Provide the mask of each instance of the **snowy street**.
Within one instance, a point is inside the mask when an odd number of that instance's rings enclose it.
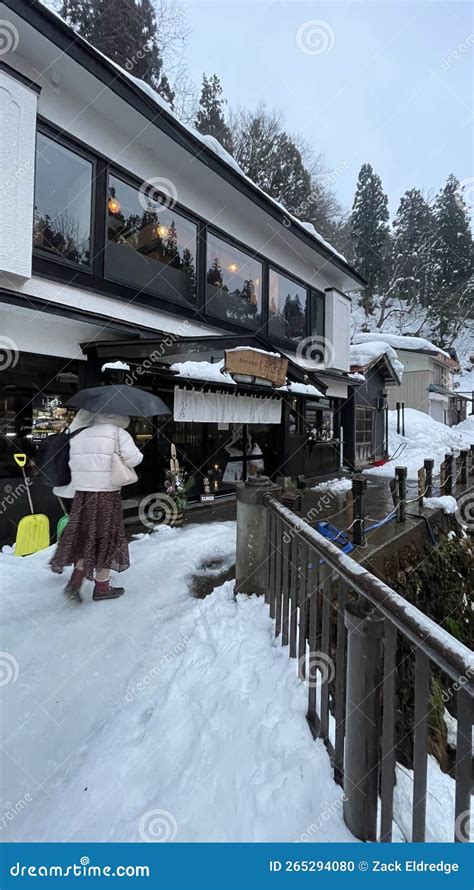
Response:
[[[228,569],[234,561],[235,525],[228,522],[190,526],[182,530],[164,528],[131,544],[131,568],[122,576],[127,593],[119,600],[100,603],[91,602],[92,585],[86,585],[83,604],[66,603],[62,592],[67,576],[52,575],[48,565],[53,549],[20,560],[9,553],[0,555],[0,584],[3,594],[1,675],[3,720],[2,771],[5,804],[0,824],[2,841],[240,841],[353,840],[342,820],[342,790],[332,781],[329,758],[321,741],[314,742],[306,723],[307,689],[300,684],[286,650],[274,644],[272,625],[263,599],[233,596],[233,584],[229,581],[204,600],[193,599],[188,584],[194,572]]]

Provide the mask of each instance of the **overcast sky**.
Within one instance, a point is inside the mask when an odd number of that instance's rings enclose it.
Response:
[[[402,192],[411,187],[437,191],[451,172],[473,184],[472,81],[474,50],[474,24],[471,3],[407,0],[336,0],[315,4],[300,0],[190,0],[186,5],[191,32],[188,50],[189,66],[193,78],[199,83],[203,72],[219,74],[229,104],[255,107],[259,100],[284,111],[289,131],[299,131],[319,151],[323,151],[333,175],[334,187],[343,204],[350,208],[360,165],[368,160],[380,174],[394,214]]]

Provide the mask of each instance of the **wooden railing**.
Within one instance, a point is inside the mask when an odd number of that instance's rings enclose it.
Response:
[[[275,634],[289,650],[289,656],[297,660],[298,676],[308,684],[308,721],[314,736],[323,738],[332,761],[335,780],[344,787],[344,818],[351,831],[362,840],[392,841],[393,805],[398,739],[396,729],[397,673],[400,661],[396,648],[404,645],[404,659],[414,659],[414,716],[410,730],[413,735],[413,768],[412,841],[425,841],[431,683],[434,673],[457,714],[457,742],[455,758],[455,804],[453,816],[453,840],[462,842],[469,839],[472,754],[471,741],[474,688],[474,658],[470,650],[370,572],[340,550],[275,498],[274,486],[256,485],[241,493],[240,518],[252,540],[252,557],[246,566],[238,545],[238,575],[250,579],[248,589],[264,591],[275,626]],[[266,542],[257,563],[259,537]],[[250,514],[252,503],[259,516]],[[380,805],[380,828],[377,814]]]

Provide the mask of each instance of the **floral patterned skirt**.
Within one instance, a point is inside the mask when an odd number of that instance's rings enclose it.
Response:
[[[68,522],[50,564],[54,572],[61,573],[65,566],[76,564],[79,559],[83,559],[85,576],[90,580],[94,580],[94,569],[109,568],[118,572],[126,570],[129,566],[129,557],[128,544],[125,533],[120,492],[94,492],[78,491],[73,500]]]

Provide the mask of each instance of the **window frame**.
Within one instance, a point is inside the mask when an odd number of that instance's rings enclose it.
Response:
[[[267,326],[266,330],[268,338],[272,340],[272,342],[284,344],[293,348],[297,345],[297,341],[292,339],[272,334],[270,330],[270,322],[271,318],[269,306],[270,284],[270,275],[272,271],[281,276],[287,279],[305,290],[306,295],[305,312],[304,330],[302,339],[306,338],[310,332],[309,307],[309,298],[311,286],[292,274],[287,272],[273,262],[269,262],[267,289]]]
[[[259,252],[180,203],[175,203],[176,212],[197,226],[196,269],[196,300],[194,304],[173,302],[147,289],[134,287],[128,283],[106,277],[105,270],[105,248],[107,241],[108,216],[107,211],[108,179],[110,173],[132,187],[139,189],[143,179],[71,134],[66,133],[45,117],[37,115],[37,131],[93,164],[91,207],[91,266],[83,266],[39,248],[33,248],[33,254],[41,262],[51,263],[52,269],[59,267],[65,271],[62,276],[58,270],[58,280],[67,281],[67,270],[95,279],[94,286],[105,294],[110,295],[111,286],[121,284],[144,305],[153,307],[153,300],[159,300],[165,312],[168,306],[170,310],[213,323],[217,321],[237,332],[261,334],[271,340],[293,350],[297,344],[295,340],[273,336],[269,329],[269,291],[270,269],[287,278],[306,291],[305,331],[304,337],[310,336],[312,328],[310,292],[323,296],[325,310],[324,292],[305,281]],[[262,303],[260,328],[254,329],[215,316],[206,311],[206,266],[208,231],[262,264]],[[47,272],[41,267],[40,275],[44,276]],[[70,281],[76,281],[76,275]],[[139,299],[143,293],[144,300]],[[99,287],[105,285],[103,291]]]
[[[261,281],[261,310],[259,314],[260,320],[260,324],[254,329],[245,325],[237,325],[241,329],[254,334],[266,329],[264,326],[265,310],[264,312],[265,301],[268,306],[268,290],[265,294],[265,286],[267,282],[267,276],[265,270],[265,259],[257,252],[251,252],[251,248],[245,246],[240,243],[227,234],[222,232],[215,226],[208,224],[204,221],[204,253],[205,259],[203,273],[203,282],[204,286],[203,297],[203,310],[206,317],[214,320],[227,322],[227,320],[208,311],[207,306],[207,263],[209,242],[208,237],[209,234],[217,238],[256,262],[260,263],[262,268]]]
[[[172,307],[181,306],[196,312],[200,312],[200,297],[199,293],[201,278],[200,265],[202,261],[200,248],[201,228],[201,220],[189,211],[183,209],[177,201],[171,209],[176,210],[177,215],[182,217],[196,227],[195,257],[196,261],[196,293],[194,302],[185,301],[181,303],[173,301],[161,296],[154,291],[136,286],[137,291],[162,300]],[[121,279],[109,277],[106,273],[106,248],[109,241],[108,234],[108,199],[109,177],[113,176],[138,192],[143,181],[124,171],[112,164],[107,164],[105,170],[105,216],[102,228],[103,246],[103,279],[113,284],[122,284],[133,289],[133,285]],[[160,189],[156,189],[156,193],[160,193]]]
[[[90,261],[88,265],[77,263],[63,256],[41,248],[34,245],[32,239],[32,254],[69,268],[77,270],[91,276],[95,274],[96,267],[97,201],[97,178],[98,160],[97,156],[87,150],[74,139],[57,131],[42,120],[38,119],[35,138],[35,160],[34,183],[34,194],[32,212],[34,227],[34,217],[37,175],[37,155],[38,135],[42,135],[54,143],[87,161],[91,164],[91,197],[90,220]]]

